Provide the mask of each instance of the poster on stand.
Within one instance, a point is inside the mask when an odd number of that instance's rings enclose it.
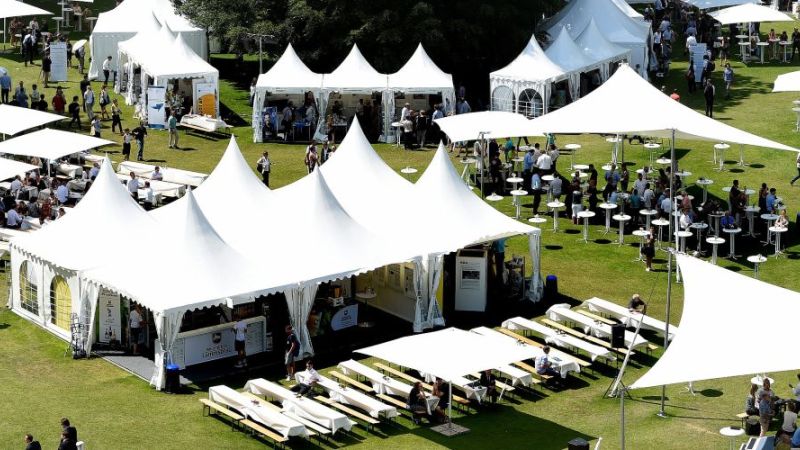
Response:
[[[98,302],[98,316],[99,342],[106,343],[119,342],[121,335],[121,319],[120,296],[109,290],[101,289],[99,293]]]
[[[50,45],[51,70],[50,77],[50,81],[67,81],[67,48],[65,42],[52,42]]]
[[[162,86],[149,86],[147,89],[147,123],[150,128],[164,129],[166,124],[165,109],[165,100],[166,88]]]
[[[217,108],[217,94],[216,85],[212,83],[196,83],[194,86],[194,97],[196,101],[196,108],[195,112],[200,115],[214,117],[218,117]]]

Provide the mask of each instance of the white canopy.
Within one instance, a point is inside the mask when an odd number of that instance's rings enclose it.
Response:
[[[500,111],[484,111],[450,116],[435,120],[443,132],[447,134],[451,141],[465,141],[478,139],[480,132],[486,132],[485,138],[495,139],[507,137],[519,137],[542,136],[542,133],[531,132],[530,121],[525,116],[515,113]]]
[[[591,66],[595,65],[596,61],[591,60],[571,38],[566,28],[562,28],[558,33],[556,38],[544,52],[552,61],[556,61],[563,69],[569,72],[582,72]]]
[[[703,10],[708,9],[725,7],[750,3],[751,4],[759,4],[762,2],[759,0],[682,0],[686,3],[699,9]]]
[[[355,43],[347,56],[337,68],[331,74],[326,74],[323,78],[323,88],[330,91],[334,91],[338,92],[345,91],[365,92],[370,93],[376,91],[386,91],[388,84],[388,80],[386,75],[380,73],[371,66],[364,57]]]
[[[787,22],[795,20],[786,14],[770,7],[751,3],[747,3],[723,9],[716,11],[710,12],[709,15],[722,24],[757,22]]]
[[[407,92],[424,92],[428,93],[433,91],[452,92],[454,88],[452,75],[445,73],[434,63],[420,43],[415,51],[410,58],[401,69],[392,74],[388,75],[388,85],[391,90]]]
[[[800,294],[751,278],[685,255],[677,254],[677,260],[684,278],[684,306],[680,323],[681,331],[654,366],[630,387],[635,389],[679,383],[761,373],[772,373],[800,369],[800,355],[796,350],[796,319],[800,313]],[[752,330],[760,310],[769,315],[770,343],[766,345],[744,330]]]
[[[9,135],[14,135],[23,131],[50,123],[59,121],[67,118],[60,115],[39,111],[34,109],[17,107],[6,104],[0,104],[0,134]]]
[[[415,369],[426,374],[437,376],[445,380],[451,380],[474,373],[528,359],[535,355],[536,350],[528,345],[510,340],[506,343],[499,340],[455,328],[448,328],[443,330],[409,336],[373,346],[360,349],[356,352],[381,359],[405,367]]]
[[[441,144],[428,167],[414,186],[415,195],[418,199],[417,204],[422,207],[420,213],[426,222],[437,223],[437,229],[447,230],[441,233],[430,233],[427,247],[431,253],[445,253],[474,244],[532,232],[533,228],[505,215],[481,199],[464,183],[450,161],[446,148]],[[462,225],[469,222],[467,227]]]
[[[0,154],[8,154],[30,156],[34,156],[45,159],[54,160],[64,156],[105,146],[115,144],[114,142],[77,133],[50,129],[45,129],[0,142]]]
[[[800,71],[795,71],[789,73],[783,74],[778,76],[775,81],[774,84],[773,92],[795,92],[800,91]]]
[[[52,15],[53,13],[20,1],[14,0],[0,0],[0,18],[6,18],[26,16],[48,15]]]
[[[204,78],[214,82],[218,77],[218,70],[196,54],[186,43],[182,35],[175,37],[167,27],[163,26],[158,33],[146,32],[140,32],[131,40],[119,42],[120,54],[126,54],[130,62],[141,67],[144,72],[153,77],[156,85],[163,85],[167,80],[179,78]]]
[[[112,10],[100,14],[90,37],[90,45],[92,58],[89,73],[89,78],[97,78],[101,73],[102,62],[108,56],[116,57],[118,50],[118,43],[132,38],[137,32],[150,30],[153,14],[161,24],[165,24],[176,32],[180,32],[190,47],[203,59],[207,58],[208,51],[206,34],[205,30],[192,26],[186,19],[175,14],[174,8],[168,0],[125,0]],[[112,59],[112,70],[118,70],[118,61]],[[159,49],[153,48],[154,54]]]
[[[18,175],[22,175],[40,167],[6,158],[0,158],[0,180],[6,180],[14,177]]]
[[[580,100],[530,122],[531,131],[539,133],[545,132],[559,134],[583,133],[598,134],[641,134],[651,136],[671,137],[673,129],[677,138],[733,143],[785,150],[798,151],[793,148],[735,128],[701,114],[673,100],[636,74],[629,66],[623,64],[607,82]],[[613,107],[614,114],[608,114],[609,107]]]
[[[319,91],[322,86],[323,75],[315,73],[309,69],[305,63],[301,60],[293,48],[289,43],[283,54],[266,73],[260,75],[257,81],[256,88],[257,92],[261,90],[265,91],[287,93],[302,94],[308,91]]]
[[[526,46],[522,53],[515,58],[511,63],[500,69],[490,73],[490,78],[494,84],[496,80],[520,81],[525,82],[545,82],[552,83],[566,78],[566,70],[551,59],[542,49],[533,35]]]
[[[595,23],[608,40],[631,50],[631,63],[640,65],[640,75],[646,74],[649,51],[650,23],[645,21],[640,17],[632,17],[613,0],[572,0],[558,13],[547,21],[546,28],[551,35],[555,35],[561,28],[566,27],[572,37],[576,38],[588,25],[593,18],[603,18]]]
[[[91,188],[77,205],[63,217],[34,232],[23,235],[12,240],[10,245],[25,255],[68,270],[80,271],[100,265],[119,252],[119,247],[109,244],[118,240],[122,230],[136,230],[134,235],[150,236],[158,234],[151,219],[131,196],[124,186],[120,184],[108,159],[105,158]],[[72,242],[76,237],[85,235],[91,229],[92,241],[98,243],[87,250],[80,250],[64,243]],[[123,233],[125,239],[132,238]]]
[[[609,64],[618,61],[630,59],[630,50],[615,44],[606,39],[602,32],[598,28],[593,18],[586,27],[574,41],[590,59],[601,64],[600,68],[601,72],[601,77],[603,81],[607,80],[610,75],[610,68]]]
[[[612,0],[621,11],[622,11],[629,17],[642,20],[644,19],[643,15],[630,6],[631,1],[621,0]]]

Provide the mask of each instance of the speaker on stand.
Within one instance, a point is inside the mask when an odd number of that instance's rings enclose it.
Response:
[[[615,324],[611,326],[611,347],[617,349],[626,347],[624,339],[626,327],[622,324]]]

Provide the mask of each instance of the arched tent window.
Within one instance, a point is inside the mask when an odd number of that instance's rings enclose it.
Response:
[[[492,93],[491,102],[491,110],[495,111],[514,112],[515,101],[514,94],[511,88],[507,86],[497,86]]]
[[[526,89],[520,93],[519,100],[519,112],[529,118],[537,117],[542,115],[544,105],[542,97],[540,93],[533,89]]]
[[[19,272],[20,286],[20,292],[21,308],[38,316],[39,315],[38,294],[38,288],[35,273],[33,270],[33,266],[28,261],[24,261],[20,266]]]
[[[67,280],[60,276],[56,276],[52,281],[50,287],[50,319],[51,323],[64,330],[69,330],[72,309],[71,300],[71,293]]]

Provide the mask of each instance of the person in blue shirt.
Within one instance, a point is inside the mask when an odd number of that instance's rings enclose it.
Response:
[[[766,208],[768,213],[774,213],[776,204],[776,189],[774,188],[769,189],[769,193],[766,198]]]
[[[791,439],[791,445],[793,448],[796,447],[800,447],[800,428],[798,428],[794,433]]]
[[[720,219],[720,224],[722,228],[735,228],[735,218],[731,215],[730,211],[726,211],[724,216]]]
[[[541,179],[538,172],[538,169],[534,169],[531,178],[531,190],[533,197],[533,211],[534,215],[538,215],[538,209],[540,205],[541,201]]]
[[[526,186],[528,184],[531,178],[532,168],[533,170],[536,160],[534,155],[534,151],[532,148],[528,150],[523,159],[523,182]]]
[[[11,89],[12,83],[11,77],[9,76],[7,72],[3,72],[0,76],[0,101],[5,104],[9,103],[9,94]]]
[[[503,280],[504,270],[505,250],[506,238],[500,238],[502,239],[495,240],[492,245],[492,249],[494,254],[495,264],[495,274],[498,281],[502,283]]]

